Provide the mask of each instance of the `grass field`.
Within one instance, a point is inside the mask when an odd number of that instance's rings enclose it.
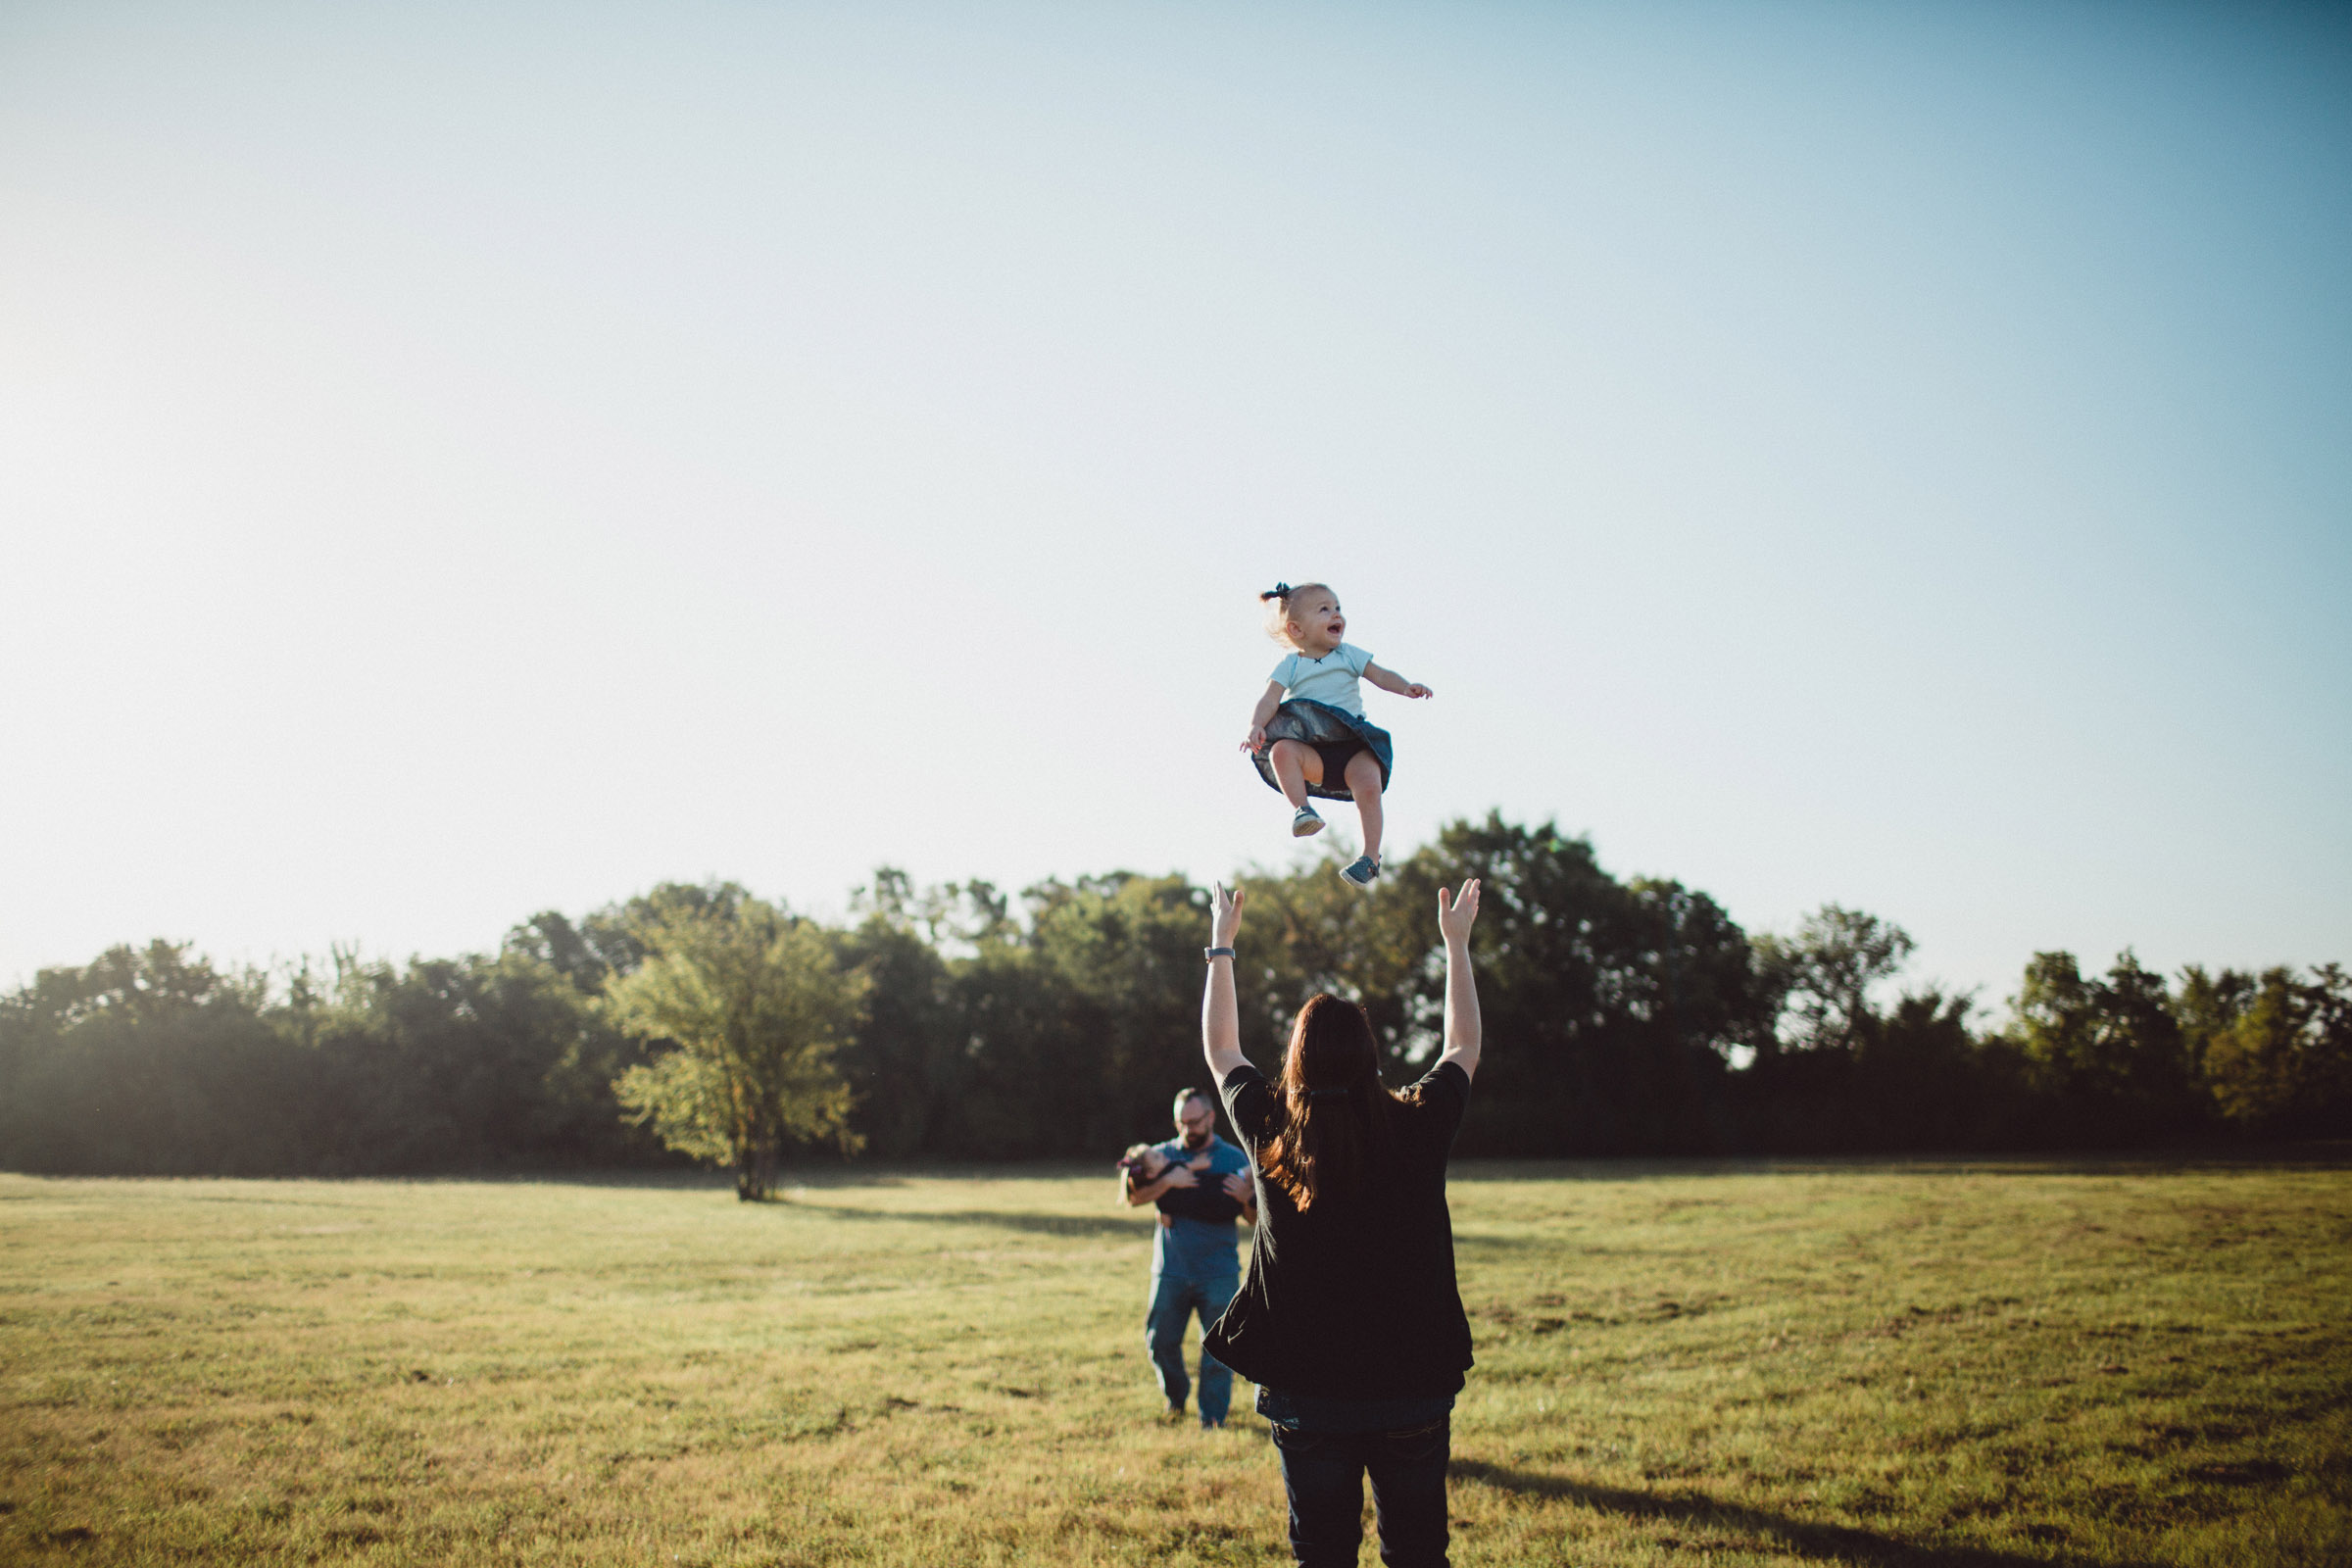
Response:
[[[1286,1560],[1275,1457],[1245,1398],[1229,1431],[1160,1425],[1141,1345],[1148,1222],[1115,1206],[1106,1170],[827,1176],[760,1206],[709,1183],[0,1180],[0,1563],[1249,1564]],[[2340,1564],[2352,1562],[2352,1172],[2332,1167],[1859,1164],[1751,1167],[1457,1166],[1452,1191],[1461,1274],[1480,1357],[1455,1418],[1452,1504],[1457,1564]]]

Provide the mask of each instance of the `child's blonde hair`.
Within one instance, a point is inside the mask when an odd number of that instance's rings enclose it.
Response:
[[[1293,599],[1311,590],[1334,593],[1327,583],[1309,582],[1294,585],[1278,582],[1274,589],[1259,594],[1259,600],[1266,602],[1265,628],[1268,636],[1279,644],[1298,652],[1304,652],[1290,630],[1289,607]]]

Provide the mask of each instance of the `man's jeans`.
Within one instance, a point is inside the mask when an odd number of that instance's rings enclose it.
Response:
[[[1240,1273],[1194,1277],[1173,1269],[1154,1273],[1147,1326],[1148,1343],[1164,1396],[1172,1406],[1182,1407],[1191,1390],[1185,1363],[1184,1341],[1188,1320],[1198,1311],[1203,1335],[1224,1311],[1239,1288]],[[1203,1426],[1223,1425],[1229,1410],[1233,1373],[1203,1348],[1200,1355],[1198,1412]]]
[[[1449,1415],[1427,1425],[1388,1433],[1318,1433],[1274,1426],[1273,1439],[1280,1452],[1290,1511],[1290,1539],[1295,1559],[1305,1568],[1354,1564],[1361,1536],[1361,1479],[1369,1472],[1376,1508],[1382,1562],[1392,1568],[1446,1568],[1447,1524],[1446,1483],[1449,1449]]]

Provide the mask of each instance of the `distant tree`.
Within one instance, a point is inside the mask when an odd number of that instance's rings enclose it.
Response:
[[[831,934],[727,884],[690,896],[652,901],[637,912],[632,930],[646,956],[631,972],[609,982],[606,993],[614,1019],[643,1036],[673,1042],[676,1048],[623,1073],[613,1087],[623,1108],[672,1149],[733,1167],[739,1197],[750,1201],[772,1193],[778,1156],[788,1145],[829,1143],[849,1152],[858,1142],[849,1122],[851,1090],[836,1059],[864,1016],[868,976],[842,968]]]
[[[1870,1001],[1871,988],[1896,974],[1916,946],[1903,928],[1865,912],[1831,904],[1804,917],[1789,937],[1766,934],[1753,939],[1760,988],[1776,1004],[1780,1026],[1756,1044],[1766,1055],[1778,1045],[1804,1050],[1855,1050],[1875,1017]]]
[[[1183,878],[1117,871],[1067,882],[1053,878],[1022,891],[1023,919],[1014,921],[995,889],[977,884],[911,897],[897,917],[939,932],[952,954],[945,996],[954,1019],[928,1054],[939,1133],[934,1152],[969,1157],[1081,1154],[1118,1146],[1165,1125],[1167,1094],[1200,1076],[1197,1042],[1202,893]]]
[[[2207,1059],[2213,1040],[2230,1029],[2251,1002],[2255,987],[2254,977],[2229,968],[2209,973],[2202,965],[2190,964],[2182,970],[2180,984],[2171,1005],[2181,1032],[2184,1062],[2193,1080],[2207,1083]]]
[[[1054,879],[1023,891],[1036,957],[1064,998],[1069,1056],[1062,1070],[1075,1093],[1051,1147],[1063,1153],[1116,1147],[1148,1133],[1164,1137],[1169,1097],[1177,1087],[1201,1082],[1199,1028],[1206,895],[1182,876],[1120,872],[1064,883]]]
[[[1012,899],[983,881],[923,886],[885,866],[855,894],[846,930],[795,918],[730,883],[669,884],[579,916],[545,910],[514,928],[499,953],[389,962],[346,951],[276,976],[217,969],[178,943],[116,949],[0,995],[0,1166],[65,1172],[359,1173],[628,1164],[697,1157],[732,1164],[744,1197],[769,1192],[779,1154],[792,1147],[981,1159],[1087,1155],[1164,1129],[1168,1091],[1196,1080],[1203,891],[1182,877],[1119,872],[1041,882]],[[1615,878],[1585,839],[1489,814],[1391,861],[1370,893],[1346,888],[1325,858],[1245,876],[1252,904],[1238,974],[1246,1052],[1272,1065],[1297,1008],[1317,990],[1352,998],[1368,1010],[1393,1084],[1417,1076],[1436,1049],[1443,983],[1433,891],[1478,875],[1488,888],[1474,942],[1491,1051],[1458,1146],[1480,1154],[1663,1154],[1744,1149],[1809,1152],[2141,1143],[2218,1128],[2265,1139],[2352,1133],[2352,978],[2341,969],[2182,970],[2174,988],[2126,951],[2103,975],[2085,975],[2070,953],[2036,954],[2001,1029],[1980,1032],[1968,998],[1933,988],[1885,997],[1913,944],[1898,925],[1836,904],[1753,943],[1707,895],[1668,879]]]
[[[2225,972],[2224,981],[2241,981],[2239,987],[2215,986],[2234,1003],[2224,1019],[2208,1019],[2201,1066],[2217,1110],[2232,1126],[2261,1133],[2340,1137],[2352,1134],[2352,980],[2338,964],[2321,965],[2310,981],[2299,980],[2292,968],[2270,968],[2251,981]]]
[[[987,944],[953,967],[950,998],[964,1055],[959,1089],[932,1152],[971,1158],[1065,1156],[1089,1152],[1086,1129],[1096,1115],[1102,1090],[1099,1065],[1087,1060],[1088,1025],[1067,974],[1043,957],[1026,934],[1019,941]]]
[[[852,911],[864,918],[877,918],[890,928],[915,935],[944,956],[968,956],[980,944],[1013,939],[1019,935],[1005,897],[991,883],[981,879],[917,887],[903,869],[887,865],[878,866],[870,883],[852,891]]]
[[[0,1167],[63,1173],[264,1173],[303,1166],[316,1149],[316,1060],[285,1038],[267,1017],[268,980],[253,970],[221,971],[181,944],[158,940],[142,948],[113,947],[88,965],[43,969],[31,983],[0,999]]]
[[[842,960],[872,977],[867,1019],[838,1057],[853,1092],[852,1128],[868,1152],[889,1159],[929,1153],[965,1152],[967,1100],[981,1067],[957,994],[956,974],[968,970],[979,948],[998,949],[1018,934],[1003,897],[986,881],[916,888],[904,871],[884,865],[851,899],[859,922],[841,939]]]
[[[1752,1146],[1789,1152],[1853,1152],[1997,1147],[2031,1141],[2040,1129],[2029,1112],[2032,1098],[2015,1052],[2006,1041],[1980,1035],[1969,1024],[1975,998],[1931,984],[1879,1004],[1872,994],[1896,975],[1915,947],[1907,931],[1878,916],[1833,904],[1805,917],[1792,933],[1760,935],[1754,942],[1759,1013],[1770,1022],[1754,1039],[1755,1059],[1738,1078],[1737,1093],[1744,1135]]]
[[[2304,1099],[2310,1130],[2324,1136],[2340,1137],[2352,1135],[2352,974],[2334,962],[2318,965],[2308,992],[2312,1007],[2310,1047],[2304,1076]]]
[[[1266,912],[1280,916],[1250,927],[1288,949],[1266,962],[1258,1001],[1278,1027],[1310,989],[1330,989],[1362,1001],[1399,1076],[1419,1069],[1435,1043],[1444,978],[1434,914],[1436,890],[1474,875],[1483,881],[1482,913],[1472,939],[1490,1051],[1460,1137],[1462,1152],[1526,1155],[1690,1152],[1722,1147],[1726,1054],[1756,1026],[1746,937],[1708,897],[1667,881],[1620,882],[1598,864],[1589,840],[1564,835],[1550,822],[1530,828],[1491,815],[1447,824],[1434,843],[1390,865],[1370,896],[1354,895],[1320,865],[1268,890]]]
[[[1856,1055],[1858,1096],[1880,1148],[1957,1147],[1984,1140],[1982,1116],[1986,1063],[1978,1039],[1967,1023],[1974,1004],[1971,995],[1951,995],[1933,985],[1900,995],[1888,1009],[1869,1015]]]
[[[2195,1128],[2201,1109],[2188,1042],[2176,1004],[2163,978],[2141,966],[2128,949],[2102,979],[2083,976],[2071,953],[2037,953],[2027,966],[2005,1035],[2024,1061],[2031,1086],[2056,1101],[2060,1118],[2052,1133],[2070,1142],[2119,1143],[2180,1135]]]
[[[625,917],[609,908],[576,922],[558,911],[543,911],[511,929],[504,944],[505,952],[530,956],[562,976],[584,995],[599,995],[608,976],[632,969],[644,956],[634,938],[628,935]]]

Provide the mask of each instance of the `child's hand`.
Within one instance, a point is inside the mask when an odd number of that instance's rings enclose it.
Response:
[[[1169,1167],[1163,1174],[1162,1178],[1168,1190],[1186,1190],[1198,1187],[1198,1179],[1188,1165],[1176,1164]]]
[[[1422,699],[1434,697],[1434,690],[1428,686],[1418,683],[1407,684],[1401,694],[1411,699]]]
[[[1254,754],[1264,749],[1270,743],[1264,726],[1253,726],[1241,748],[1246,753]]]

